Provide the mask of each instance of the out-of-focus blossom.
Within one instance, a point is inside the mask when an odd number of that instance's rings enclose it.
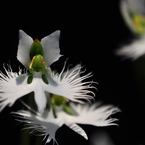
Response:
[[[117,119],[115,118],[111,118],[111,115],[120,111],[118,107],[114,107],[113,105],[105,105],[101,106],[100,103],[97,103],[90,106],[91,105],[86,104],[82,105],[83,104],[78,104],[70,103],[70,107],[72,108],[73,112],[73,114],[71,115],[63,111],[62,107],[61,106],[56,109],[56,113],[57,117],[54,117],[54,115],[52,109],[51,109],[48,111],[46,111],[42,114],[41,114],[37,112],[33,113],[28,111],[20,111],[13,113],[18,117],[18,121],[26,123],[28,126],[24,128],[27,129],[32,129],[32,132],[38,132],[38,134],[44,136],[44,138],[47,138],[46,143],[50,142],[52,140],[58,144],[55,137],[56,131],[64,124],[70,128],[74,131],[81,135],[86,139],[88,139],[87,135],[83,129],[78,125],[76,124],[86,124],[96,126],[103,126],[118,125],[113,121],[117,121]]]
[[[118,56],[120,56],[124,59],[128,59],[135,60],[139,58],[140,57],[145,54],[145,36],[142,36],[141,38],[134,40],[132,40],[132,43],[125,45],[124,45],[115,51],[115,54]]]
[[[145,54],[145,0],[121,0],[120,2],[120,6],[121,12],[127,24],[130,29],[135,35],[137,38],[132,40],[132,42],[128,44],[123,44],[125,45],[120,46],[120,48],[115,51],[115,53],[117,56],[121,56],[122,58],[127,59],[135,60]]]
[[[129,27],[132,32],[138,35],[144,35],[145,33],[145,0],[120,0],[120,9],[123,17],[125,21]]]

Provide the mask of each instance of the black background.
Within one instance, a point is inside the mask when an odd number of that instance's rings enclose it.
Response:
[[[29,2],[12,3],[8,2],[1,5],[1,9],[0,44],[0,64],[2,72],[3,70],[3,63],[10,63],[14,71],[18,71],[18,66],[22,65],[17,61],[16,57],[18,41],[18,30],[21,29],[35,39],[36,37],[40,39],[57,30],[61,30],[60,43],[61,54],[65,55],[55,64],[62,63],[58,66],[63,66],[63,63],[66,58],[69,58],[68,63],[76,64],[81,63],[84,65],[88,72],[92,71],[94,75],[93,80],[98,82],[96,96],[96,100],[112,104],[119,107],[122,111],[116,117],[120,118],[118,122],[119,126],[103,127],[108,133],[116,145],[140,145],[145,144],[144,136],[145,122],[144,116],[145,112],[144,101],[145,103],[145,95],[143,90],[140,86],[140,83],[137,78],[137,74],[135,70],[135,63],[128,60],[123,61],[118,57],[114,55],[114,51],[121,45],[126,43],[134,37],[131,32],[125,24],[119,9],[119,0],[106,1],[93,2],[89,1],[76,2],[74,1],[66,2],[60,2],[54,1],[53,3],[48,1],[44,2],[43,1],[31,3]],[[4,109],[0,116],[0,130],[1,134],[0,139],[1,144],[19,144],[19,137],[21,126],[15,121],[13,116],[9,113],[13,110],[17,110],[19,107],[19,102],[16,102],[13,107]],[[89,141],[87,141],[64,126],[57,132],[56,139],[60,145],[65,145],[78,144],[89,145]],[[88,135],[89,137],[99,127],[87,126],[82,126]]]

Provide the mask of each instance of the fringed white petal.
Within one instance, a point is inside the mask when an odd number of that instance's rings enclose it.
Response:
[[[17,55],[17,59],[27,68],[28,68],[28,64],[30,61],[30,55],[29,57],[30,48],[33,42],[33,39],[23,31],[21,30],[19,30],[19,41]]]
[[[130,44],[122,46],[122,47],[115,52],[116,55],[121,56],[125,59],[128,59],[135,60],[145,54],[145,36],[144,36],[140,38],[136,40],[135,40]]]
[[[68,98],[68,99],[76,102],[83,103],[83,101],[79,99],[81,99],[89,101],[89,100],[94,98],[95,94],[89,89],[95,88],[95,87],[91,85],[95,82],[91,81],[86,81],[86,82],[84,81],[92,76],[92,74],[90,73],[83,76],[79,76],[82,74],[81,67],[79,64],[77,68],[76,66],[75,69],[67,70],[67,73],[66,71],[64,76],[63,72],[64,74],[64,67],[60,74],[53,72],[52,72],[48,78],[49,85],[44,88],[47,92],[49,92],[53,94],[55,94]]]
[[[29,93],[33,90],[33,86],[29,86],[27,83],[27,76],[21,74],[21,71],[17,73],[13,73],[11,69],[7,70],[5,68],[6,74],[6,75],[1,72],[0,73],[0,111],[2,111],[6,106],[10,106],[9,107],[13,105],[14,104],[16,100],[25,95]]]
[[[41,133],[39,134],[45,137],[43,138],[47,138],[47,139],[46,143],[50,142],[52,140],[58,144],[55,138],[56,131],[63,125],[62,121],[58,118],[54,118],[52,111],[51,109],[50,112],[49,112],[47,117],[42,117],[41,114],[37,113],[35,114],[31,113],[28,111],[23,111],[13,112],[14,115],[18,117],[18,119],[17,120],[21,122],[27,123],[28,127],[23,128],[26,129],[32,129],[32,132],[31,133],[39,131],[37,132]]]
[[[46,106],[47,101],[46,100],[46,96],[45,91],[43,88],[44,85],[44,89],[47,85],[43,81],[40,73],[34,73],[34,77],[32,82],[33,83],[29,84],[27,82],[28,77],[27,74],[21,74],[21,70],[17,73],[12,72],[11,68],[8,69],[10,70],[6,70],[5,68],[6,75],[1,72],[0,75],[0,111],[1,111],[7,106],[11,107],[15,102],[18,99],[23,96],[28,94],[32,92],[34,92],[34,98],[36,103],[38,107],[39,112],[43,112]]]
[[[114,118],[111,118],[111,114],[112,115],[116,113],[121,111],[120,110],[118,107],[114,107],[113,105],[102,105],[101,107],[100,103],[96,103],[90,106],[89,104],[76,104],[78,105],[71,103],[72,108],[74,109],[77,114],[75,118],[74,116],[74,122],[81,124],[87,124],[97,126],[103,126],[118,125],[114,122],[118,120],[119,119]]]
[[[58,60],[62,55],[60,55],[59,40],[60,35],[60,31],[58,30],[49,35],[45,37],[41,40],[41,42],[44,52],[44,60],[49,67],[53,62],[54,62]]]
[[[61,111],[57,112],[57,116],[60,117],[64,118],[65,121],[63,122],[69,123],[67,122],[72,123],[85,124],[97,126],[103,126],[118,125],[114,122],[118,120],[119,119],[114,118],[111,118],[111,115],[116,114],[114,113],[120,112],[120,109],[111,105],[106,105],[100,106],[100,104],[98,103],[96,103],[90,106],[89,104],[76,104],[72,103],[70,104],[74,111],[77,114],[72,116],[67,114],[66,113]]]

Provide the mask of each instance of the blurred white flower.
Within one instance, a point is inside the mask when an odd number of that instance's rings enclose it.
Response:
[[[137,37],[136,39],[133,39],[131,43],[120,46],[120,48],[115,51],[115,53],[117,56],[121,56],[124,59],[128,59],[135,60],[139,58],[140,57],[145,54],[145,0],[121,0],[120,2],[120,6],[121,12],[124,18],[124,19],[128,25],[130,29]]]
[[[69,127],[74,131],[81,135],[86,139],[88,139],[87,135],[83,129],[78,125],[76,124],[85,124],[97,126],[103,126],[118,125],[113,121],[115,121],[119,120],[115,118],[111,118],[111,115],[120,111],[119,108],[109,105],[100,106],[100,103],[93,104],[92,106],[85,104],[86,105],[70,103],[71,108],[73,109],[74,113],[73,115],[70,115],[62,110],[60,106],[56,111],[57,117],[55,118],[51,109],[43,114],[41,114],[37,112],[33,113],[28,111],[23,111],[14,112],[14,114],[18,117],[18,121],[26,123],[27,123],[28,126],[24,128],[27,129],[32,129],[31,133],[35,132],[34,133],[38,132],[38,134],[44,136],[44,138],[47,138],[46,144],[52,140],[58,144],[55,137],[56,131],[64,124]]]
[[[128,59],[135,60],[139,58],[140,57],[145,54],[145,36],[142,36],[142,37],[133,41],[132,42],[132,43],[125,45],[124,45],[115,51],[115,54],[118,56],[120,56],[124,59]]]
[[[138,35],[144,35],[145,33],[145,0],[120,0],[120,9],[123,17],[126,23],[129,27],[132,32]]]

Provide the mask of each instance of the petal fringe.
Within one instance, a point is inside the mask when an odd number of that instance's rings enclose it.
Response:
[[[70,104],[73,109],[74,109],[76,113],[76,117],[72,117],[72,120],[77,123],[81,124],[85,124],[97,126],[103,126],[118,125],[114,122],[116,121],[119,119],[113,118],[111,118],[111,114],[112,115],[116,113],[122,111],[117,107],[112,106],[114,105],[102,105],[101,107],[100,103],[96,103],[90,106],[89,104],[76,104],[72,103]]]
[[[32,87],[33,86],[28,86],[27,81],[27,76],[22,74],[22,70],[21,69],[18,73],[12,72],[12,70],[9,65],[8,71],[5,67],[4,67],[6,74],[6,75],[1,72],[0,73],[0,111],[1,111],[7,106],[11,107],[15,102],[16,100],[25,95],[29,93],[33,90]]]
[[[84,72],[80,69],[83,68],[79,65],[78,64],[76,68],[75,66],[74,69],[68,70],[65,72],[64,73],[65,66],[65,64],[60,74],[55,72],[52,72],[48,78],[49,85],[44,89],[48,92],[65,97],[72,101],[80,103],[81,103],[85,102],[82,100],[86,100],[89,101],[94,98],[95,95],[93,91],[90,90],[95,89],[97,89],[91,85],[97,82],[90,81],[86,81],[86,82],[84,81],[92,76],[92,73],[89,73],[83,76],[80,75]]]

